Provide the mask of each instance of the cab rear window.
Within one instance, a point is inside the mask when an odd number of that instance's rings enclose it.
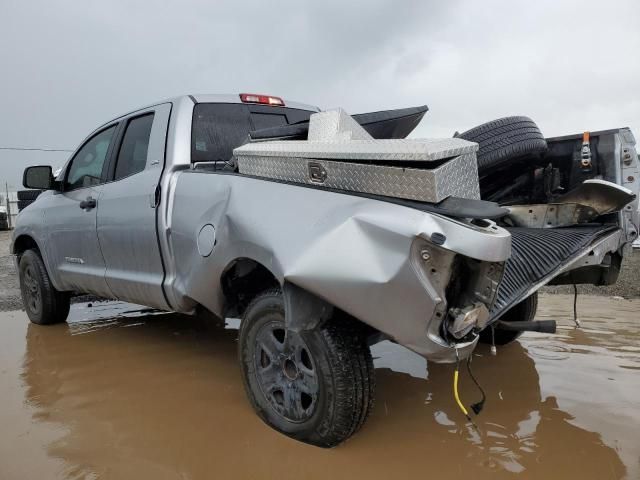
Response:
[[[194,108],[192,127],[191,152],[191,162],[216,161],[225,161],[231,159],[233,149],[246,143],[250,131],[295,123],[309,119],[310,115],[315,112],[283,107],[277,107],[245,104],[215,103],[199,103]]]

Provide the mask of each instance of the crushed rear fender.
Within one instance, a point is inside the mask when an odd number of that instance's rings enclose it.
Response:
[[[180,174],[177,182],[170,228],[175,274],[168,276],[170,297],[177,310],[186,311],[199,303],[219,316],[224,313],[225,299],[220,284],[225,269],[236,259],[248,258],[265,267],[282,286],[290,284],[355,317],[403,345],[434,361],[455,361],[453,345],[442,337],[442,324],[449,306],[446,295],[456,255],[481,264],[501,264],[510,256],[511,242],[509,233],[492,222],[471,223],[383,201],[226,173],[189,171]],[[215,245],[210,255],[202,256],[198,248],[198,233],[205,224],[215,226]],[[461,356],[470,353],[478,339],[472,338],[457,345]],[[315,308],[322,309],[321,301]]]

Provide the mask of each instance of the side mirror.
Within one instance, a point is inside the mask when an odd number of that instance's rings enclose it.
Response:
[[[24,188],[48,190],[57,188],[56,183],[53,177],[51,166],[33,166],[25,168],[23,175],[23,184]]]

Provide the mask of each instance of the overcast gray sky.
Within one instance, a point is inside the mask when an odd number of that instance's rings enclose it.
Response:
[[[353,113],[428,103],[430,110],[413,136],[428,137],[447,136],[500,116],[523,114],[534,118],[547,136],[628,125],[640,139],[640,1],[405,1],[241,1],[183,0],[179,2],[112,0],[108,2],[0,0],[0,147],[37,147],[73,149],[93,128],[117,115],[154,101],[183,93],[236,93],[242,91],[273,94],[326,108],[340,106]],[[0,150],[0,180],[18,185],[25,164],[62,164],[69,154],[22,152]]]

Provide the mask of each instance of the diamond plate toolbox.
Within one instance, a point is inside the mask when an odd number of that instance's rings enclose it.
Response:
[[[410,139],[374,139],[342,109],[313,114],[310,119],[309,139],[305,141],[272,141],[249,143],[234,150],[240,173],[253,176],[300,184],[435,203],[439,202],[450,196],[474,199],[480,198],[476,153],[478,145],[458,138],[426,140]]]
[[[436,203],[450,196],[474,199],[480,199],[476,159],[475,154],[467,154],[456,157],[433,169],[404,168],[316,159],[284,157],[238,156],[239,171],[243,174],[289,182],[307,184],[342,190]]]

